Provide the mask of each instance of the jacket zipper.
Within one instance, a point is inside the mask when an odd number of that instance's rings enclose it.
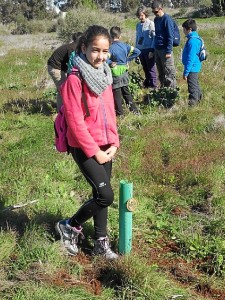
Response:
[[[105,129],[105,134],[107,143],[105,144],[109,144],[108,132],[107,127],[108,127],[107,124],[107,120],[105,108],[103,99],[101,95],[99,96],[100,98],[101,104],[103,116],[104,125]]]

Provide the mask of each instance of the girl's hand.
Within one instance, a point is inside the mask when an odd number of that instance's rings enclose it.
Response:
[[[100,150],[95,154],[95,158],[96,160],[99,164],[103,164],[110,161],[111,160],[109,156],[105,151]]]
[[[112,146],[105,151],[105,152],[108,156],[110,159],[110,160],[115,156],[117,149],[117,148],[118,147]]]

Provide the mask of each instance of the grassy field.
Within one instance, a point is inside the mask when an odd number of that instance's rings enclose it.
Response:
[[[125,117],[117,122],[121,139],[121,147],[114,163],[112,182],[115,193],[115,202],[110,209],[108,232],[112,241],[113,249],[117,251],[119,227],[118,223],[119,181],[125,179],[134,184],[133,195],[138,201],[138,208],[133,214],[133,239],[131,255],[122,256],[117,262],[107,262],[91,256],[93,230],[91,221],[84,225],[84,233],[87,240],[80,243],[81,251],[76,257],[69,257],[64,255],[59,241],[55,234],[54,225],[60,219],[68,217],[89,197],[91,190],[76,166],[70,156],[57,153],[54,148],[53,116],[55,112],[55,91],[47,74],[46,61],[52,51],[50,47],[41,50],[36,48],[26,49],[19,47],[12,49],[0,57],[0,164],[1,168],[0,183],[0,299],[25,300],[91,299],[114,300],[174,300],[225,300],[224,282],[225,276],[225,134],[225,55],[225,18],[213,18],[198,21],[200,34],[204,39],[209,55],[208,60],[204,62],[200,78],[204,99],[199,105],[191,109],[187,107],[187,85],[182,79],[182,67],[180,59],[181,48],[185,40],[182,36],[182,45],[174,50],[177,70],[177,79],[180,90],[180,100],[170,109],[142,105],[144,91],[139,91],[137,100],[140,104],[141,116],[135,116],[127,112]],[[125,27],[126,37],[132,40],[134,33],[130,28],[136,20],[128,20]],[[140,68],[132,63],[131,70],[141,72]],[[0,46],[4,47],[4,37]],[[184,20],[178,20],[179,24]]]

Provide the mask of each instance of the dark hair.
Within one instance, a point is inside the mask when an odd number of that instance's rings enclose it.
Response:
[[[121,30],[120,27],[116,26],[112,26],[114,27],[111,27],[110,31],[110,35],[112,39],[116,39],[115,38],[117,39],[120,38],[121,34]]]
[[[137,17],[139,17],[140,13],[146,14],[145,15],[147,18],[149,15],[147,7],[143,6],[139,6],[141,7],[138,7],[136,14]]]
[[[77,32],[72,34],[72,38],[73,42],[75,42],[81,37],[83,33],[81,32]]]
[[[154,9],[163,8],[163,2],[158,0],[154,0],[151,5],[151,8]]]
[[[110,43],[111,41],[110,35],[107,29],[101,26],[95,25],[91,25],[93,26],[89,26],[88,28],[79,39],[77,46],[76,52],[81,53],[81,46],[84,44],[87,48],[89,44],[93,42],[94,39],[98,36],[102,36],[109,40]]]
[[[193,19],[189,19],[185,21],[182,25],[182,27],[186,29],[187,30],[191,29],[192,31],[196,31],[197,29],[197,25],[195,20]]]

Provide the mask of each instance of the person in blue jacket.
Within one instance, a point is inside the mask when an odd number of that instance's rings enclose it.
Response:
[[[173,50],[174,28],[174,24],[172,18],[168,14],[164,13],[163,9],[163,5],[161,1],[154,0],[151,5],[152,11],[156,17],[154,18],[155,30],[154,47],[152,50],[152,57],[154,54],[160,83],[160,87],[165,87],[176,88],[176,71],[174,61]]]
[[[126,43],[120,41],[121,35],[121,30],[119,26],[115,26],[110,29],[110,35],[112,39],[112,43],[109,49],[109,58],[107,62],[110,66],[113,78],[113,82],[112,86],[114,99],[115,103],[116,115],[119,116],[123,115],[122,98],[123,97],[127,106],[128,106],[129,110],[136,114],[140,114],[133,100],[133,97],[129,89],[128,63],[140,55],[140,50]]]
[[[136,16],[138,17],[140,21],[136,26],[136,48],[138,48],[141,52],[140,56],[139,56],[145,75],[144,87],[147,88],[151,88],[155,89],[157,86],[157,75],[154,56],[149,56],[150,50],[153,48],[155,32],[155,26],[153,21],[149,19],[148,15],[148,11],[146,7],[145,6],[141,6],[137,9]]]
[[[202,42],[197,32],[197,28],[196,21],[192,19],[187,19],[182,25],[184,34],[187,38],[187,40],[182,53],[182,62],[184,66],[183,79],[186,80],[188,85],[189,99],[188,105],[193,106],[197,104],[202,98],[202,93],[199,84],[198,75],[201,69],[201,62],[199,58],[199,55]]]

